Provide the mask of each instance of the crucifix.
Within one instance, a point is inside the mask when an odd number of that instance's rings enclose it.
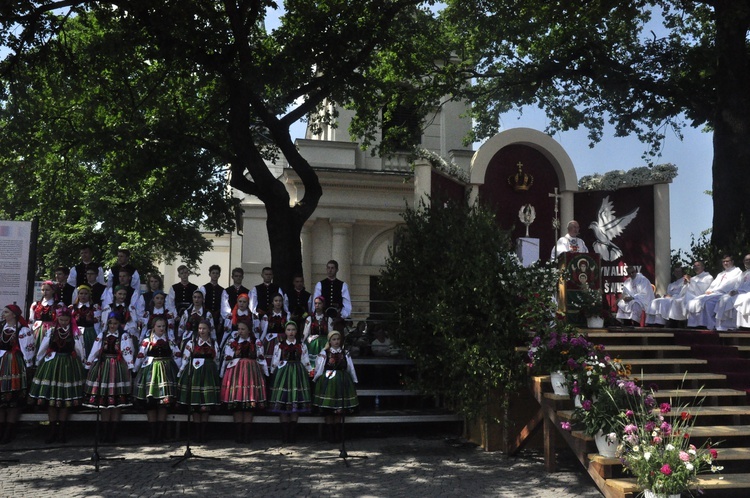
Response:
[[[559,217],[559,200],[563,197],[558,193],[558,189],[556,186],[554,189],[554,193],[549,193],[547,197],[554,198],[554,216],[552,222],[554,234],[554,238],[556,241],[559,237],[560,222]]]

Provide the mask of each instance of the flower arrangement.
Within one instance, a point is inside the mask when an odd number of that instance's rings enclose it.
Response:
[[[640,487],[657,495],[679,494],[694,484],[699,473],[718,472],[723,469],[713,463],[719,454],[709,441],[698,447],[690,443],[690,432],[694,424],[694,418],[685,407],[674,411],[669,403],[662,403],[657,410],[636,410],[628,419],[623,421],[623,443],[618,452],[626,470],[635,476]],[[665,416],[675,414],[669,422]]]
[[[588,354],[577,359],[569,358],[565,371],[567,384],[571,387],[571,393],[580,397],[584,400],[588,399],[594,401],[601,393],[605,387],[612,385],[619,379],[626,378],[631,374],[631,366],[624,364],[618,359],[612,359],[606,352],[603,345],[594,345]]]
[[[541,373],[548,373],[568,369],[570,364],[578,362],[580,358],[587,357],[593,346],[584,334],[579,334],[573,326],[557,321],[556,327],[542,333],[537,334],[531,341],[528,354],[529,358],[529,365],[534,372]]]
[[[628,171],[618,170],[610,171],[604,174],[596,174],[581,177],[579,181],[579,189],[584,190],[615,190],[619,188],[630,187],[647,184],[671,182],[677,175],[677,167],[669,163],[647,167],[643,166],[634,168]]]
[[[602,290],[588,289],[577,293],[578,298],[575,303],[578,307],[581,314],[584,318],[595,317],[604,317],[604,312],[603,295],[601,291]]]
[[[633,417],[636,411],[649,411],[655,407],[656,403],[652,395],[644,395],[642,390],[634,381],[616,377],[611,379],[608,372],[605,377],[608,381],[590,398],[582,397],[581,406],[575,409],[573,413],[573,420],[581,423],[584,427],[584,433],[590,436],[594,436],[600,431],[606,435],[610,441],[616,438],[621,439],[625,433],[626,422]]]

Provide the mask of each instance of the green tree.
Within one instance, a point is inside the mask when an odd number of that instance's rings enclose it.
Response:
[[[52,178],[56,171],[73,169],[82,186],[59,196],[57,206],[65,215],[45,217],[44,228],[79,224],[74,239],[98,238],[110,246],[160,230],[167,236],[146,239],[139,245],[155,257],[183,254],[196,258],[202,249],[196,233],[201,226],[217,231],[232,229],[237,207],[227,192],[227,185],[259,198],[265,205],[273,271],[283,286],[301,267],[300,231],[323,195],[316,173],[296,149],[289,133],[289,126],[308,115],[320,126],[336,118],[327,105],[329,100],[344,104],[366,99],[374,122],[394,89],[424,73],[421,68],[448,58],[446,48],[424,41],[435,36],[432,13],[416,0],[286,0],[279,27],[267,31],[264,20],[277,3],[269,0],[180,1],[124,0],[110,2],[21,0],[0,6],[0,45],[8,50],[0,66],[2,80],[0,142],[5,143],[3,171],[26,169],[22,177]],[[304,196],[292,205],[285,186],[266,165],[282,156],[304,186]],[[23,208],[3,210],[19,218],[43,211],[39,199],[61,189],[59,182],[45,192],[37,182],[27,182]],[[54,250],[58,234],[45,231],[45,247]],[[401,64],[396,54],[409,53],[418,64]],[[135,182],[136,193],[117,187]],[[173,223],[160,222],[159,207]],[[183,238],[192,241],[188,248],[182,245]],[[114,208],[100,211],[107,202]]]
[[[456,38],[463,63],[450,68],[449,74],[461,81],[470,76],[477,83],[460,94],[472,99],[477,136],[489,136],[497,132],[501,113],[524,106],[540,106],[549,115],[551,131],[588,127],[591,143],[600,141],[606,121],[614,126],[616,136],[635,135],[652,145],[654,155],[667,130],[679,133],[682,126],[707,127],[713,131],[713,244],[722,248],[729,246],[741,217],[750,221],[750,184],[740,180],[750,161],[750,54],[747,37],[750,24],[750,1],[692,0],[597,0],[589,2],[521,0],[449,0],[444,16]]]
[[[479,415],[486,416],[492,403],[507,405],[510,394],[518,391],[525,376],[525,358],[515,350],[529,341],[528,331],[543,329],[553,316],[551,297],[557,281],[557,272],[546,264],[525,269],[511,252],[509,235],[497,227],[494,215],[484,208],[451,201],[408,211],[404,214],[405,223],[395,239],[400,242],[391,252],[381,276],[382,292],[393,301],[395,322],[389,332],[397,345],[415,361],[419,376],[414,382],[423,392],[439,396],[471,418]],[[489,397],[496,389],[501,399]]]

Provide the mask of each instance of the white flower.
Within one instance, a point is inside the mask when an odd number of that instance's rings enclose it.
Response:
[[[688,453],[695,456],[697,454],[695,449],[690,449],[689,448]]]
[[[667,444],[665,448],[667,451],[671,451],[675,450],[675,447],[670,443],[671,444]]]
[[[649,461],[651,456],[651,453],[649,452],[644,452],[644,454],[643,456],[646,461]]]
[[[688,470],[692,471],[694,468],[693,464],[689,462],[684,462],[687,469]]]
[[[723,470],[724,467],[722,466],[716,466],[712,465],[711,468],[711,472],[715,473],[715,472]]]

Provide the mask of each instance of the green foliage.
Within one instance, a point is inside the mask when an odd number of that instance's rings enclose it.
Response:
[[[709,233],[704,232],[697,238],[692,235],[689,252],[681,249],[673,251],[671,256],[672,266],[680,265],[692,269],[693,261],[704,261],[706,271],[714,275],[724,271],[721,261],[724,255],[728,254],[734,257],[735,266],[742,267],[742,262],[744,255],[750,252],[750,236],[742,215],[736,230],[726,247],[719,247],[712,243]]]
[[[515,350],[529,339],[527,330],[549,321],[551,314],[550,297],[558,276],[552,268],[544,265],[525,270],[516,257],[511,253],[508,234],[499,230],[491,213],[480,207],[468,208],[465,203],[450,202],[432,207],[421,206],[404,214],[405,223],[397,235],[398,245],[392,251],[380,278],[383,294],[393,297],[395,317],[392,338],[415,361],[418,372],[417,387],[428,393],[441,396],[450,404],[470,417],[483,414],[490,403],[501,403],[520,386],[526,371],[524,357]],[[487,399],[492,390],[500,390],[503,399]]]

